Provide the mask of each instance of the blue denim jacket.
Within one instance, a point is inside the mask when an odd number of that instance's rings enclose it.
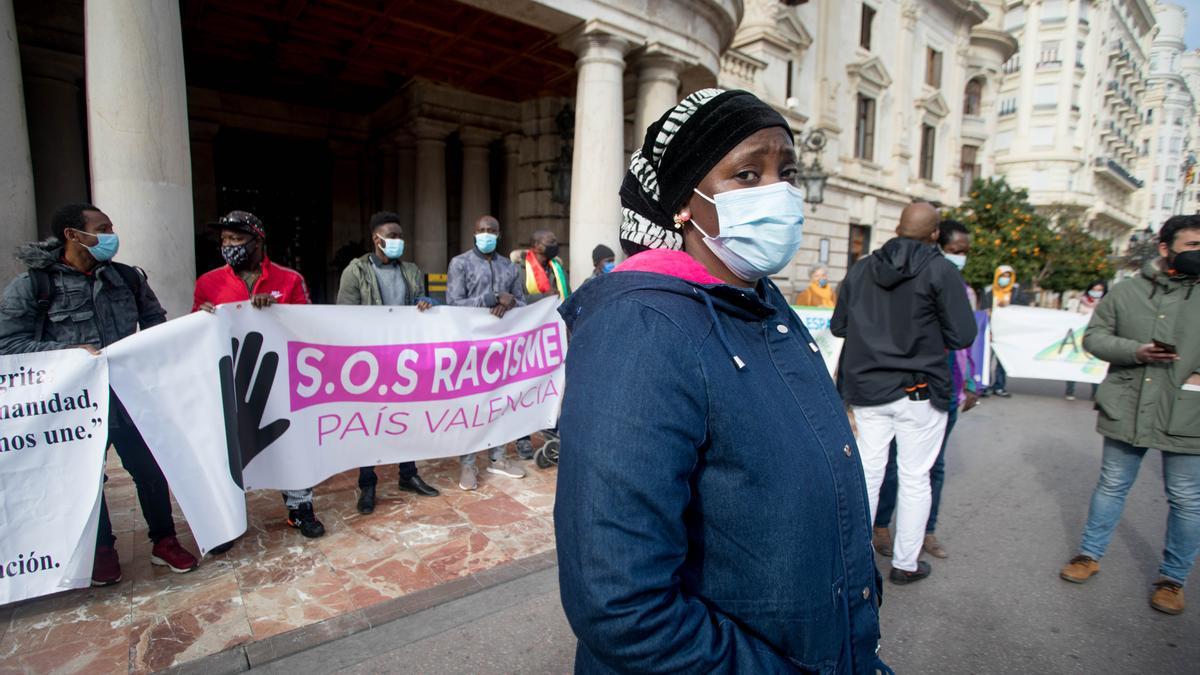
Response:
[[[572,332],[560,429],[562,441],[555,519],[563,609],[579,641],[575,672],[865,673],[877,668],[879,578],[871,548],[866,489],[858,454],[843,407],[812,338],[773,284],[765,280],[753,292],[644,272],[619,272],[588,281],[560,310]]]

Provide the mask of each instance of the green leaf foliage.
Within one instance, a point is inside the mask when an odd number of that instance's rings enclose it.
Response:
[[[959,207],[949,210],[946,216],[964,223],[972,233],[972,245],[964,275],[970,285],[981,289],[992,284],[995,269],[1002,264],[1014,267],[1018,283],[1028,290],[1041,289],[1060,291],[1085,288],[1095,279],[1112,277],[1108,244],[1093,237],[1075,223],[1060,219],[1057,229],[1051,227],[1050,220],[1037,212],[1029,201],[1027,190],[1014,188],[1002,177],[975,180],[968,198]]]

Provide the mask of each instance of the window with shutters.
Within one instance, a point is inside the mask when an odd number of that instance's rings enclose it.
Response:
[[[872,41],[872,26],[876,13],[872,7],[864,2],[861,7],[860,42],[860,46],[864,49],[870,50]]]
[[[943,53],[932,48],[927,48],[927,63],[925,83],[935,88],[940,88],[942,79],[942,75]]]
[[[922,124],[921,131],[921,139],[920,162],[919,172],[920,178],[931,181],[933,180],[936,143],[936,130],[932,125],[926,124]]]
[[[875,139],[875,99],[858,93],[857,101],[855,147],[855,157],[869,161],[873,160],[873,150]]]
[[[978,147],[969,145],[962,146],[961,170],[962,178],[961,183],[960,196],[965,197],[969,195],[974,180],[981,177],[981,168],[978,162]]]
[[[981,108],[983,89],[983,80],[976,78],[969,81],[966,86],[964,94],[964,115],[973,116],[977,116],[981,115]]]

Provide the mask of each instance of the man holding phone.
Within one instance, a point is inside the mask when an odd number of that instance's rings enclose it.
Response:
[[[1102,469],[1091,502],[1079,552],[1059,573],[1064,580],[1081,584],[1100,571],[1100,560],[1121,517],[1125,499],[1136,478],[1142,459],[1149,448],[1161,451],[1164,483],[1169,509],[1163,557],[1151,597],[1151,607],[1167,614],[1181,614],[1184,609],[1183,586],[1200,550],[1200,338],[1200,232],[1200,215],[1170,217],[1159,232],[1159,259],[1147,263],[1140,275],[1120,283],[1097,305],[1083,340],[1084,348],[1111,366],[1096,395],[1097,431],[1104,437]]]

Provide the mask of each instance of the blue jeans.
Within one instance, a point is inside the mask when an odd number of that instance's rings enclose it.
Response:
[[[1163,577],[1183,584],[1200,550],[1200,456],[1162,451],[1164,485],[1169,507],[1163,557],[1159,570]],[[1098,483],[1093,493],[1080,548],[1081,553],[1099,561],[1104,554],[1122,513],[1126,497],[1136,479],[1146,448],[1106,438],[1103,447],[1103,462]]]
[[[992,391],[1005,391],[1007,382],[1007,374],[1001,362],[997,359],[994,374],[994,379],[991,387]]]
[[[886,528],[890,525],[896,505],[898,487],[897,448],[894,438],[889,451],[888,461],[881,489],[874,524],[875,528]],[[958,417],[958,407],[952,405],[949,409],[945,433],[940,451],[930,471],[932,498],[930,510],[926,525],[926,533],[930,534],[935,531],[945,473],[945,455],[949,437]]]

